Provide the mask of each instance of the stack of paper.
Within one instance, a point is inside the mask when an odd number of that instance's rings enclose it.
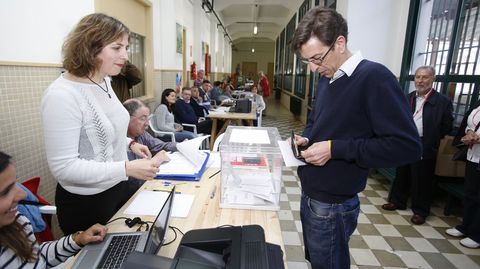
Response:
[[[123,214],[141,216],[143,215],[156,216],[163,206],[168,197],[169,192],[159,191],[141,191],[137,196],[125,210]],[[171,216],[174,217],[184,218],[188,216],[189,211],[194,199],[194,195],[182,194],[175,194],[173,203]]]
[[[156,177],[160,179],[185,180],[199,180],[201,177],[206,167],[209,157],[209,153],[204,151],[199,150],[199,148],[204,139],[208,138],[210,136],[202,136],[194,139],[182,142],[177,144],[178,152],[174,152],[169,154],[170,161],[166,163],[162,163]]]
[[[253,158],[248,158],[249,161],[245,162],[233,162],[228,169],[230,173],[227,178],[227,183],[224,189],[226,202],[230,204],[262,205],[271,203],[275,203],[275,189],[273,185],[273,180],[271,172],[265,158],[257,158],[258,160],[254,162]]]

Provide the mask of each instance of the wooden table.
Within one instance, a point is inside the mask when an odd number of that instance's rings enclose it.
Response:
[[[219,109],[209,112],[208,118],[212,119],[212,125],[210,143],[210,150],[212,150],[216,138],[217,130],[217,122],[219,119],[224,121],[223,125],[217,134],[223,133],[233,119],[236,121],[238,126],[242,126],[242,120],[246,120],[248,122],[249,126],[253,126],[253,121],[256,120],[256,108],[255,104],[252,104],[252,108],[250,113],[243,113],[225,112],[219,108]]]
[[[187,218],[170,218],[170,226],[175,226],[184,233],[192,229],[209,228],[217,227],[223,225],[241,225],[258,224],[264,228],[266,241],[275,244],[280,245],[284,253],[285,252],[279,219],[276,211],[251,210],[233,209],[224,209],[219,207],[220,199],[220,173],[210,178],[209,177],[218,171],[218,168],[209,168],[205,172],[201,180],[197,182],[177,181],[168,181],[177,186],[175,191],[187,194],[194,194],[195,196],[193,203]],[[141,191],[164,187],[163,180],[152,180],[145,183],[137,192],[111,219],[122,217],[127,217],[132,218],[135,216],[122,214],[129,205]],[[161,247],[159,255],[172,258],[175,254],[182,237],[177,230],[177,238],[172,244]],[[124,220],[118,220],[107,225],[109,232],[117,232],[134,231],[139,227],[137,225],[131,228],[125,225]],[[168,229],[165,242],[169,242],[175,238],[172,229]],[[155,216],[138,216],[145,221],[154,221]],[[65,268],[71,268],[73,261],[71,261]],[[216,189],[215,194],[211,199],[212,190]]]

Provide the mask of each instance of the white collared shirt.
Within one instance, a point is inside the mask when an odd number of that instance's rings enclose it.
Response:
[[[418,131],[420,137],[423,137],[423,112],[424,102],[426,102],[426,95],[420,96],[417,92],[416,97],[416,101],[415,110],[413,115],[414,121]]]
[[[339,78],[346,74],[347,76],[351,76],[351,75],[354,71],[360,62],[364,59],[360,51],[357,51],[349,58],[344,62],[334,74],[330,80],[330,84],[332,83]]]

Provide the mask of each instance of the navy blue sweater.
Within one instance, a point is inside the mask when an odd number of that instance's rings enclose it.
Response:
[[[198,124],[198,119],[196,115],[195,111],[192,106],[188,103],[181,99],[180,99],[176,101],[174,110],[175,120],[180,123],[194,124]]]
[[[412,117],[407,100],[404,95],[395,76],[383,65],[363,59],[349,78],[346,74],[331,84],[328,78],[322,77],[319,81],[314,104],[303,135],[310,140],[310,145],[316,142],[332,140],[332,158],[324,166],[308,165],[299,167],[298,172],[302,185],[302,190],[310,197],[316,200],[327,203],[340,203],[354,196],[365,188],[369,168],[394,167],[419,160],[422,153],[420,138]]]

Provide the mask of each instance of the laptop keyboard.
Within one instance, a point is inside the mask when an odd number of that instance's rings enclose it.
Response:
[[[112,239],[97,268],[105,269],[110,268],[120,268],[122,264],[126,258],[131,252],[135,250],[141,235],[137,234],[135,235],[130,235],[114,236]]]

